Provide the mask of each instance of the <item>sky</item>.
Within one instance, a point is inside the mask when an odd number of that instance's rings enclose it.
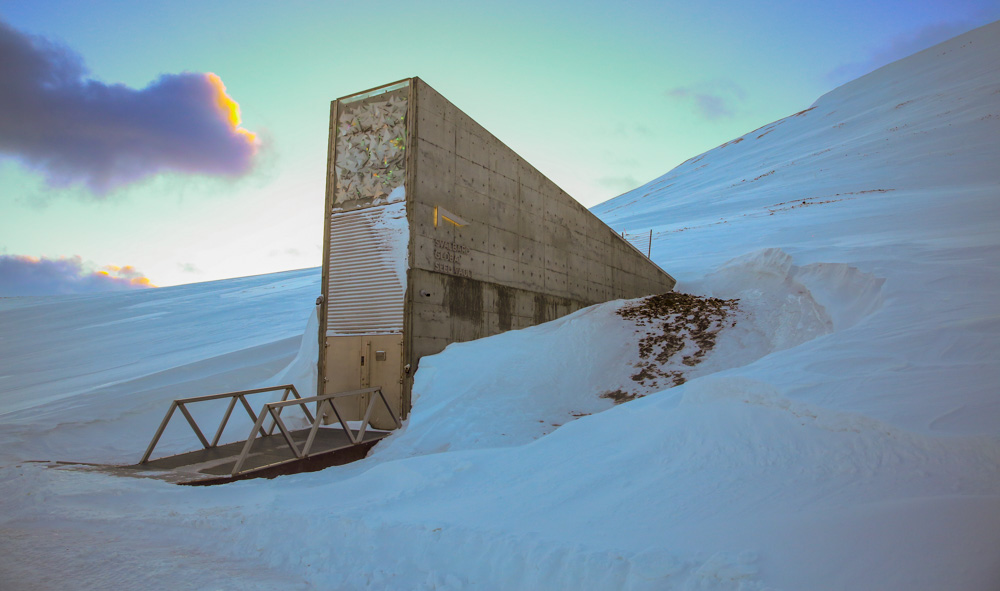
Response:
[[[318,266],[322,259],[324,184],[330,100],[409,76],[419,76],[588,208],[646,183],[689,158],[754,129],[805,108],[826,92],[875,68],[1000,18],[1000,0],[790,2],[643,2],[382,2],[378,3],[214,1],[210,2],[0,1],[0,296],[166,286]]]

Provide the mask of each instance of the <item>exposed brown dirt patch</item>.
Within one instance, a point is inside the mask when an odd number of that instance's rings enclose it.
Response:
[[[735,320],[727,320],[728,316],[738,308],[738,299],[727,300],[673,292],[646,298],[638,303],[621,308],[617,313],[625,319],[634,321],[640,330],[645,329],[646,334],[639,342],[640,361],[636,365],[637,371],[631,378],[641,390],[633,392],[622,389],[604,393],[600,397],[612,399],[616,404],[629,401],[644,395],[643,390],[660,387],[668,387],[684,384],[686,371],[702,362],[706,354],[714,348],[718,334],[726,325],[735,325]]]

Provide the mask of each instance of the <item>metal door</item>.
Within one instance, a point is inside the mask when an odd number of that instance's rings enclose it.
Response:
[[[398,417],[402,410],[402,391],[403,377],[402,356],[403,334],[383,334],[379,335],[355,335],[326,337],[326,357],[327,379],[323,389],[326,394],[381,386],[384,395]],[[337,408],[345,420],[361,420],[368,405],[368,394],[337,401]],[[370,423],[377,428],[392,428],[395,424],[380,404],[376,404]],[[325,408],[327,424],[334,422],[337,418]]]

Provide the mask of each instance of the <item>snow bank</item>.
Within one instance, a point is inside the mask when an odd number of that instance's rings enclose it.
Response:
[[[588,308],[546,324],[468,343],[452,344],[443,353],[422,360],[413,388],[414,410],[405,430],[377,447],[372,457],[386,459],[451,451],[522,445],[546,435],[567,422],[611,408],[613,403],[601,395],[617,390],[641,396],[663,389],[636,384],[640,338],[650,331],[618,315],[618,310],[632,302],[612,302]],[[688,380],[747,365],[769,354],[792,347],[834,331],[834,315],[844,329],[879,307],[882,280],[843,264],[814,264],[801,268],[791,264],[791,257],[779,250],[771,249],[739,257],[708,276],[697,290],[708,295],[739,299],[739,307],[700,364],[685,365],[679,356],[659,369],[665,373],[678,371]],[[799,278],[823,294],[818,300]]]
[[[318,311],[314,308],[310,315],[297,353],[292,361],[284,368],[272,377],[264,382],[261,387],[291,384],[295,385],[297,391],[303,397],[313,396],[317,391],[318,372],[317,361],[319,357],[319,328]]]

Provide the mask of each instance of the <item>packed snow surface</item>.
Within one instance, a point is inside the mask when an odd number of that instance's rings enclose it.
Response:
[[[600,304],[544,325],[454,346],[422,361],[415,377],[413,413],[405,426],[359,462],[319,472],[198,489],[55,466],[43,461],[136,462],[172,398],[293,381],[304,391],[314,389],[316,269],[130,293],[0,300],[0,573],[4,588],[405,589],[1000,589],[1000,312],[1000,165],[1000,24],[992,24],[912,56],[832,91],[804,110],[692,159],[661,178],[594,209],[618,230],[653,231],[653,259],[679,279],[678,291],[738,301],[699,364],[671,366],[684,380],[640,386],[635,379],[644,329],[618,314],[636,301]],[[197,442],[180,420],[163,437],[163,453],[193,448]],[[621,389],[635,396],[618,405],[606,394]]]

